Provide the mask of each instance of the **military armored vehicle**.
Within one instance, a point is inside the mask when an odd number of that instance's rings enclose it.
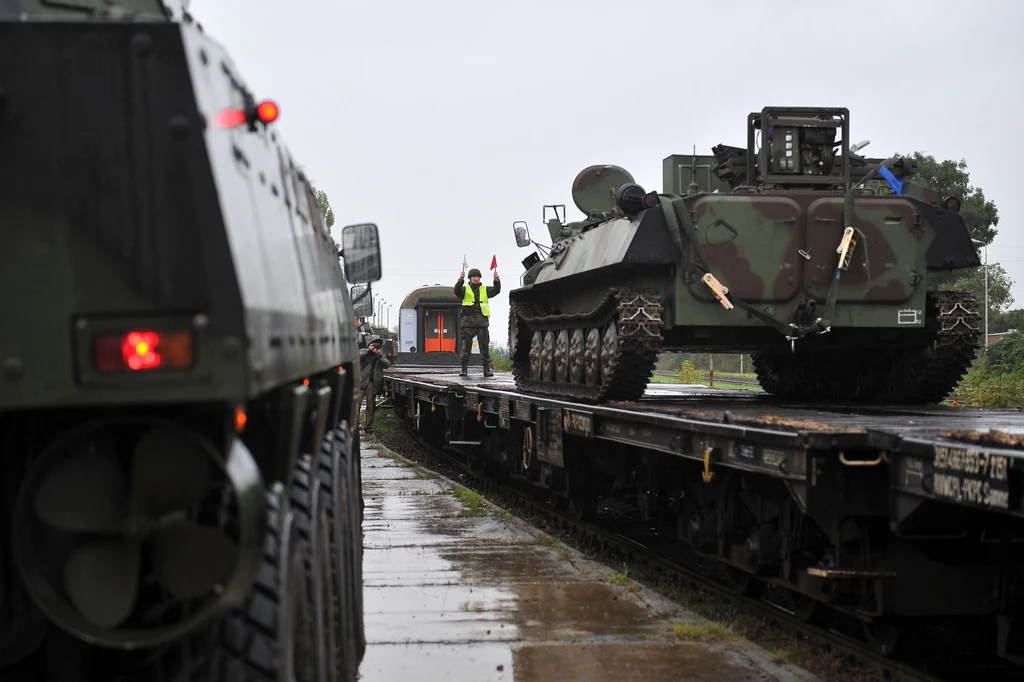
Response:
[[[371,337],[380,333],[383,342],[382,351],[384,355],[393,361],[395,356],[395,342],[385,329],[377,330],[368,320],[373,314],[373,300],[367,286],[353,286],[350,293],[355,304],[354,308],[355,318],[355,326],[357,330],[357,345],[359,349],[366,348]]]
[[[3,548],[0,563],[0,680],[354,680],[362,653],[361,494],[355,389],[359,382],[351,283],[368,284],[381,278],[378,230],[372,223],[343,228],[341,261],[307,178],[276,132],[277,104],[252,93],[231,57],[193,21],[175,19],[158,0],[0,0],[0,315],[6,332],[0,337],[0,471]]]
[[[552,243],[548,249],[532,241],[526,222],[513,223],[518,246],[538,246],[524,261],[524,286],[510,293],[509,340],[517,386],[522,390],[583,401],[636,400],[643,394],[659,351],[751,352],[759,382],[767,392],[787,399],[921,403],[941,401],[962,377],[977,351],[980,331],[978,304],[969,293],[928,290],[928,273],[978,266],[980,260],[959,211],[960,198],[945,197],[910,180],[917,168],[911,158],[868,159],[856,153],[867,143],[851,144],[849,112],[845,109],[768,107],[747,117],[747,148],[717,145],[712,156],[670,156],[664,160],[663,192],[646,192],[625,169],[612,165],[590,166],[579,173],[572,186],[573,200],[585,219],[566,223],[563,204],[543,207]]]

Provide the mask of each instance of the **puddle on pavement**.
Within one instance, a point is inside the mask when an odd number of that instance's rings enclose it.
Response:
[[[732,664],[724,654],[696,644],[686,643],[631,643],[618,643],[527,645],[516,650],[513,655],[514,681],[519,682],[538,682],[550,680],[561,682],[590,682],[600,680],[627,682],[669,682],[697,680],[709,682],[751,682],[764,680],[764,673]]]
[[[606,583],[547,584],[539,583],[517,586],[516,619],[522,637],[544,641],[567,638],[581,638],[590,635],[629,635],[664,633],[666,629],[663,623],[653,622],[651,613]]]
[[[420,478],[412,467],[383,466],[394,461],[376,456],[371,443],[365,443],[363,452],[364,520],[364,601],[367,649],[360,671],[361,682],[382,682],[413,677],[419,682],[441,680],[541,682],[545,680],[603,682],[635,680],[793,680],[783,667],[767,663],[759,667],[744,663],[748,658],[670,637],[671,624],[626,590],[581,574],[559,550],[541,542],[520,523],[499,521],[489,513],[484,516],[459,516],[462,506],[451,494],[432,494],[450,487],[446,481]]]

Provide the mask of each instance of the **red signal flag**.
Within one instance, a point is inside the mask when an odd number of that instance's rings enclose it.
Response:
[[[496,260],[496,255],[493,255],[492,258],[491,264],[489,269],[493,270],[496,269],[497,265]]]

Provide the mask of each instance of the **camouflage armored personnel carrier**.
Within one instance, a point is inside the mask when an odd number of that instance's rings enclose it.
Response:
[[[354,680],[362,654],[361,499],[355,389],[359,384],[353,305],[346,281],[368,283],[380,278],[378,232],[372,223],[345,227],[339,255],[306,177],[275,131],[276,104],[256,98],[228,54],[193,22],[174,20],[158,0],[0,0],[0,320],[0,417],[3,551],[0,560],[0,680]]]
[[[586,167],[573,182],[573,200],[586,219],[566,224],[563,206],[545,206],[545,218],[552,241],[549,251],[532,240],[525,222],[513,223],[518,245],[540,248],[525,259],[524,286],[510,293],[509,341],[517,384],[521,390],[585,401],[634,400],[642,395],[659,351],[751,352],[760,383],[767,392],[790,399],[924,403],[943,400],[966,371],[979,345],[978,305],[970,294],[928,290],[928,273],[977,266],[980,260],[959,212],[960,199],[944,196],[908,180],[916,171],[915,161],[906,158],[868,159],[855,153],[862,145],[851,144],[847,109],[768,107],[747,117],[747,148],[715,146],[713,156],[671,156],[664,160],[664,192],[645,192],[622,167],[605,165]]]

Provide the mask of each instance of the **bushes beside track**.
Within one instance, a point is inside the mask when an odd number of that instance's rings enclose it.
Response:
[[[950,397],[949,402],[957,406],[1024,409],[1024,331],[1007,335],[993,344],[976,359],[970,370]]]

